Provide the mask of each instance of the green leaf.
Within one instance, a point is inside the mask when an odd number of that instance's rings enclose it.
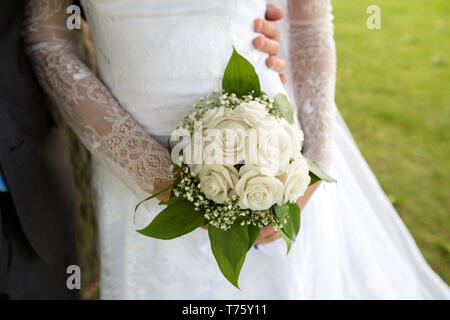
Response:
[[[280,234],[285,241],[287,245],[287,254],[289,253],[293,242],[281,228],[280,230],[278,230]]]
[[[173,183],[169,186],[163,190],[160,191],[146,198],[138,203],[135,208],[133,218],[133,222],[135,225],[135,219],[136,213],[138,209],[141,205],[147,201],[148,201],[169,190],[170,188],[174,188],[172,187],[180,182],[175,181],[174,183]]]
[[[337,182],[337,180],[336,180],[329,175],[324,171],[317,166],[310,160],[305,158],[308,163],[309,167],[311,180],[310,185],[311,185],[321,180],[327,182]]]
[[[309,173],[311,180],[309,186],[310,186],[322,180],[315,175],[315,174],[310,171]]]
[[[250,224],[251,225],[248,225],[249,243],[248,250],[250,250],[260,233],[260,228],[257,227]]]
[[[295,240],[299,232],[300,226],[300,209],[297,203],[287,203],[281,206],[277,205],[273,206],[274,211],[278,221],[283,222],[286,218],[286,221],[283,226],[279,231],[281,235],[286,242],[288,248],[286,253],[289,253],[292,244]]]
[[[275,216],[279,223],[281,223],[281,222],[286,215],[287,217],[288,212],[287,208],[284,206],[275,205],[271,208],[275,214]],[[291,248],[292,242],[293,242],[288,235],[284,232],[282,228],[277,230],[278,231],[287,244],[287,254],[288,254]]]
[[[282,228],[285,233],[289,236],[291,240],[295,241],[300,229],[300,208],[297,203],[287,203],[286,205],[288,208],[288,217],[287,222]]]
[[[182,199],[172,196],[174,197],[172,197],[165,201],[161,201],[160,200],[159,205],[165,205],[170,206],[176,203]]]
[[[166,240],[173,239],[189,233],[197,228],[206,224],[205,218],[201,212],[194,210],[194,205],[188,200],[172,197],[166,202],[161,202],[161,204],[168,204],[167,208],[161,211],[146,228],[136,231],[142,234],[149,237]]]
[[[220,269],[222,273],[229,282],[239,289],[238,283],[239,275],[244,262],[249,245],[249,233],[248,226],[241,226],[238,221],[233,224],[229,230],[224,231],[210,225],[208,228],[209,236],[211,244],[211,248]]]
[[[259,78],[255,71],[255,70],[251,63],[237,52],[233,46],[233,52],[225,70],[222,82],[222,89],[229,93],[235,93],[239,97],[250,94],[254,90],[253,96],[259,96],[261,95]]]
[[[281,93],[280,93],[275,96],[274,101],[274,107],[279,111],[283,118],[285,118],[290,124],[294,124],[294,112],[292,104],[289,101],[286,95]]]
[[[173,183],[166,188],[148,197],[141,201],[136,205],[134,213],[136,213],[139,207],[145,202],[154,198],[163,193],[167,191],[175,185],[177,184]]]

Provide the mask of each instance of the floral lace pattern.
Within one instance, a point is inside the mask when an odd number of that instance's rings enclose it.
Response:
[[[325,170],[331,163],[331,149],[333,127],[336,117],[334,103],[336,68],[336,56],[335,43],[333,38],[332,9],[330,0],[304,0],[300,1],[289,1],[290,38],[290,52],[295,96],[297,107],[297,113],[305,135],[303,154]]]
[[[27,4],[24,34],[28,53],[31,58],[38,80],[48,94],[56,103],[61,114],[77,135],[91,152],[109,169],[113,172],[133,190],[139,193],[145,192],[150,193],[158,189],[158,185],[162,184],[169,178],[171,161],[168,151],[151,137],[130,115],[122,109],[109,91],[102,83],[82,62],[76,54],[76,44],[72,37],[72,33],[66,26],[66,9],[73,2],[69,0],[29,0]]]

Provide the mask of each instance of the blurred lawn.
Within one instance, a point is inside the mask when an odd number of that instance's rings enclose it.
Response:
[[[335,34],[338,53],[338,75],[336,95],[336,102],[357,143],[386,192],[414,237],[427,260],[446,282],[450,283],[450,137],[450,0],[335,0],[334,4]],[[381,10],[381,30],[369,30],[366,26],[366,8],[370,5],[378,5]]]
[[[338,0],[333,2],[336,28],[336,40],[338,52],[338,77],[336,95],[337,103],[360,148],[383,187],[416,240],[427,260],[446,282],[450,284],[450,172],[448,163],[450,159],[450,0],[369,0]],[[89,188],[90,178],[89,155],[69,133],[76,176],[83,202],[81,206],[81,222],[79,230],[80,261],[83,272],[83,297],[89,299],[98,298],[98,265],[94,218]],[[369,30],[366,26],[366,7],[374,4],[381,8],[382,30]]]

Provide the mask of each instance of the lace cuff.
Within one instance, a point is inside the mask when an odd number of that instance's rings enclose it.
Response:
[[[64,119],[90,151],[96,157],[135,192],[152,193],[159,190],[169,180],[171,160],[168,151],[143,130],[135,120],[121,108],[110,92],[92,72],[81,62],[76,53],[76,43],[72,37],[72,33],[66,26],[66,8],[73,3],[68,0],[28,0],[26,8],[26,18],[24,28],[24,34],[27,52],[31,58],[35,73],[40,83],[46,92],[54,101]]]
[[[332,138],[333,126],[335,121],[336,111],[334,104],[336,69],[336,55],[335,44],[333,36],[332,11],[330,0],[289,0],[288,5],[290,36],[290,54],[295,100],[298,108],[297,113],[305,135],[303,154],[323,169],[327,169],[331,163]]]

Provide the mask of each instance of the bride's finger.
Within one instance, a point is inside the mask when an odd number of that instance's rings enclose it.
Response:
[[[264,244],[269,243],[278,239],[282,236],[277,232],[273,230],[271,230],[273,231],[269,234],[263,237],[258,237],[255,242],[256,245]]]
[[[283,84],[286,84],[288,80],[288,78],[286,74],[282,73],[280,74],[280,78]]]
[[[266,61],[266,65],[271,69],[277,72],[280,72],[284,70],[285,66],[285,61],[275,56],[269,56],[269,57]]]
[[[276,235],[271,238],[267,238],[263,240],[256,242],[255,241],[255,245],[260,245],[267,244],[279,239],[282,236],[278,235]]]
[[[278,41],[280,36],[278,28],[276,24],[272,22],[262,19],[255,19],[254,24],[254,31],[262,34],[271,39],[277,40]]]
[[[269,234],[273,232],[274,230],[272,226],[270,225],[263,227],[260,231],[259,236],[264,236]]]
[[[278,55],[280,48],[279,43],[275,40],[270,39],[264,36],[259,36],[253,40],[253,44],[256,49],[267,53],[270,55],[274,55],[274,56]]]
[[[258,237],[259,240],[267,238],[272,236],[278,232],[271,226],[266,226],[260,230],[260,233]]]

